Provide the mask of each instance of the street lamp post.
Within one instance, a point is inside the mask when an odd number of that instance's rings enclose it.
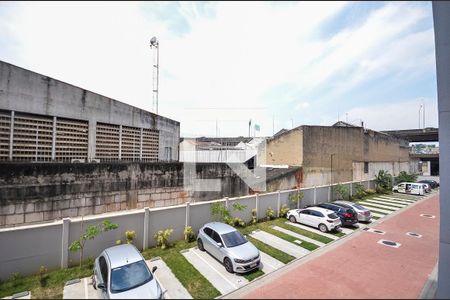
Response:
[[[154,47],[155,49],[156,47],[156,64],[154,58],[153,60],[153,109],[156,114],[158,114],[158,95],[159,89],[158,91],[159,83],[159,42],[156,37],[152,37],[150,41],[150,48]]]

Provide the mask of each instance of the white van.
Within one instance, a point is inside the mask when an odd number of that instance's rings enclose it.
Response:
[[[425,193],[424,185],[420,183],[403,182],[393,187],[392,191],[400,193],[411,194],[420,195],[424,195]]]

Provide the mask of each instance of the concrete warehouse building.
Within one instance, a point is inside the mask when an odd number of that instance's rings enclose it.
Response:
[[[418,172],[418,160],[410,160],[408,142],[389,135],[343,122],[339,122],[331,126],[300,126],[291,130],[284,130],[270,138],[266,142],[266,151],[261,151],[260,155],[266,155],[266,163],[270,165],[285,165],[301,167],[301,173],[298,181],[302,187],[325,185],[325,184],[373,179],[379,170],[387,170],[393,175],[398,175],[400,171]]]
[[[180,123],[172,120],[46,76],[0,61],[0,161],[43,162],[41,161],[70,162],[140,161],[144,162],[165,161],[178,161],[178,150]]]

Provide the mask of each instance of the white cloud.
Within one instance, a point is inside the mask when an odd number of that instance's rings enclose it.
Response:
[[[411,76],[429,69],[434,62],[432,30],[408,33],[409,28],[424,18],[428,13],[423,7],[400,3],[389,3],[370,14],[362,25],[354,28],[345,28],[328,39],[317,37],[319,27],[349,5],[345,2],[314,3],[296,2],[286,6],[278,6],[268,2],[244,3],[216,2],[214,17],[204,17],[195,2],[181,2],[179,12],[191,29],[181,35],[170,31],[167,22],[142,13],[139,3],[112,3],[18,3],[7,29],[0,21],[0,33],[13,31],[17,52],[9,58],[11,62],[142,108],[150,111],[152,104],[152,55],[147,43],[154,34],[160,41],[160,114],[181,121],[181,135],[216,135],[216,121],[221,135],[247,135],[249,118],[261,125],[261,135],[267,135],[283,127],[291,127],[291,117],[296,124],[300,120],[288,110],[276,111],[288,103],[298,111],[322,107],[325,99],[331,99],[372,78],[391,72],[403,72]],[[269,100],[265,98],[268,92],[279,89],[288,82],[293,89],[284,90]],[[147,6],[164,6],[164,3],[146,3]],[[309,99],[295,102],[291,99]]]

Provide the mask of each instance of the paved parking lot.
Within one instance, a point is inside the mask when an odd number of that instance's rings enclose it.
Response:
[[[249,236],[265,244],[301,260],[310,253],[326,246],[326,242],[335,242],[343,237],[330,233],[323,233],[317,229],[307,226],[286,221],[287,227],[273,226],[270,233],[263,230],[256,230],[250,233]],[[197,269],[222,295],[228,294],[249,284],[248,280],[242,275],[228,273],[222,264],[206,252],[201,251],[196,247],[184,250],[181,253],[193,267]],[[387,216],[408,207],[424,197],[399,194],[389,195],[377,195],[358,202],[371,210],[375,221],[371,224],[365,224],[359,223],[355,228],[340,228],[345,237],[366,227],[375,225],[383,220]],[[155,276],[165,291],[165,297],[169,299],[182,298],[193,298],[173,274],[169,267],[159,257],[146,262],[151,267],[158,266]],[[96,298],[96,292],[90,284],[90,278],[84,278],[79,282],[66,286],[64,290],[64,298]],[[286,265],[260,249],[261,257],[261,271],[265,274],[271,273]],[[303,247],[304,242],[317,246],[316,250],[308,250]],[[329,238],[324,243],[319,237]],[[293,228],[298,228],[301,232],[294,232]],[[290,240],[285,239],[282,235],[289,236]]]
[[[267,299],[282,298],[417,298],[436,263],[438,250],[439,198],[435,192],[423,201],[416,202],[425,197],[415,197],[400,195],[376,196],[386,200],[399,199],[406,209],[397,210],[388,208],[382,218],[370,226],[373,230],[369,232],[358,230],[348,239],[340,241],[307,259],[303,258],[278,271],[226,296],[225,298],[263,298]],[[397,247],[383,245],[379,240],[389,240],[397,243]],[[425,218],[422,214],[430,214],[435,218]],[[407,235],[408,232],[417,233],[419,237]],[[386,219],[386,215],[393,213],[397,214]]]

